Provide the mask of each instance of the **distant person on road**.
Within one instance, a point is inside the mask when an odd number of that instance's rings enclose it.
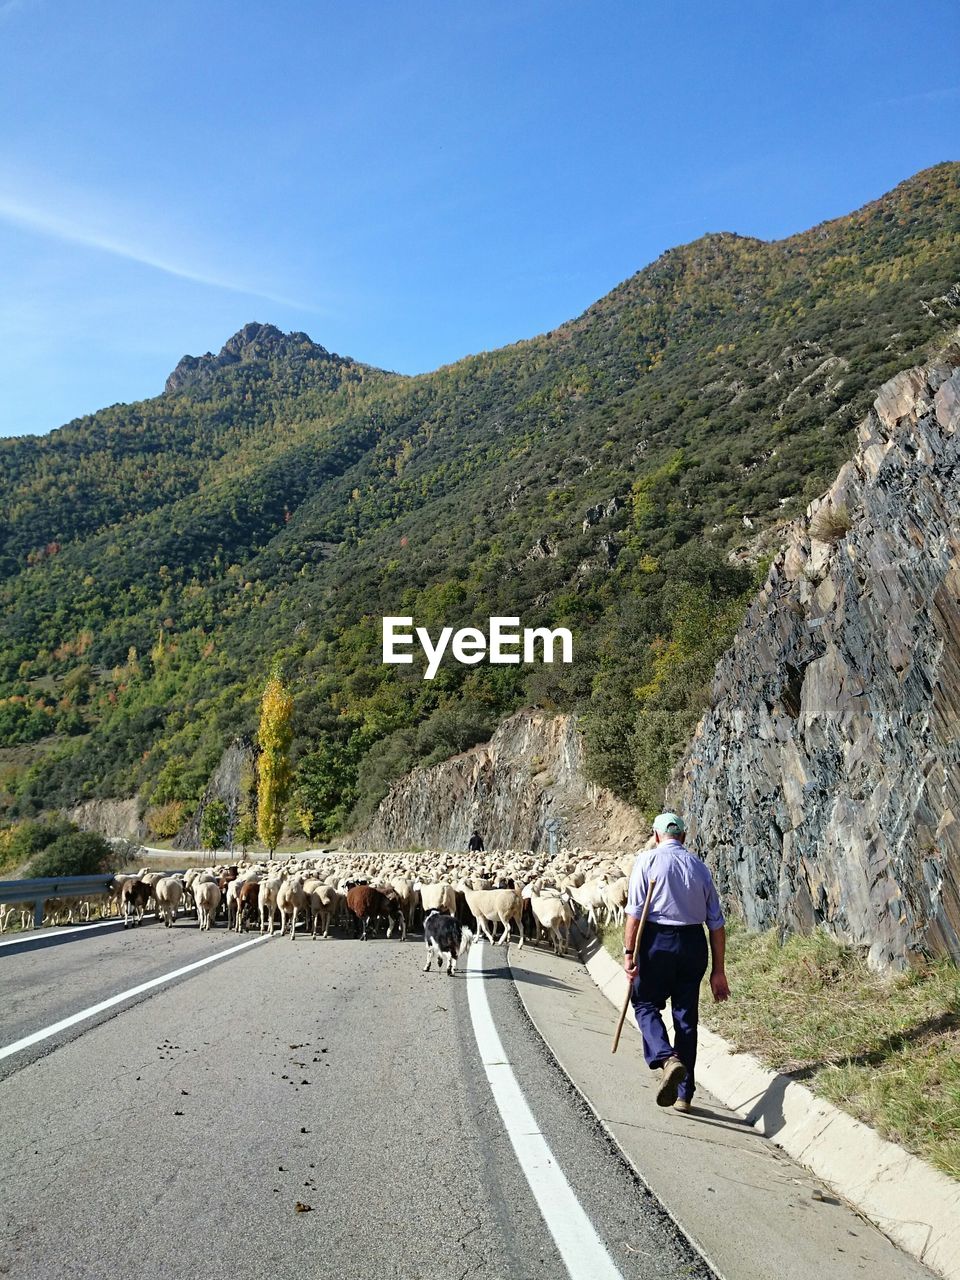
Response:
[[[725,950],[724,919],[712,875],[704,863],[684,846],[685,824],[677,814],[664,811],[653,821],[654,845],[639,852],[629,882],[624,939],[624,968],[632,984],[631,1000],[643,1042],[646,1065],[662,1073],[657,1095],[658,1105],[689,1113],[694,1092],[700,983],[707,969],[707,927],[712,958],[710,985],[715,1003],[729,999],[729,988],[724,968]],[[648,917],[642,934],[636,968],[631,957],[650,880],[655,881]],[[675,1042],[671,1045],[661,1013],[670,999]]]
[[[473,831],[469,841],[468,848],[470,852],[480,852],[485,851],[484,841],[481,836],[477,831]]]

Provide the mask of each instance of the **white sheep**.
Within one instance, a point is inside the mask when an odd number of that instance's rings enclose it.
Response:
[[[260,918],[260,934],[267,932],[271,937],[274,932],[274,923],[278,892],[283,882],[280,877],[272,876],[260,882],[258,896],[258,903]]]
[[[519,892],[510,889],[474,891],[466,888],[462,882],[456,888],[463,893],[468,908],[475,918],[479,930],[493,943],[494,939],[489,926],[495,927],[499,922],[503,927],[503,933],[496,942],[506,944],[509,940],[512,923],[516,923],[520,939],[519,946],[525,944],[522,920],[523,900]]]
[[[419,893],[424,916],[432,910],[446,912],[452,915],[456,914],[456,892],[452,885],[444,882],[426,883],[418,879],[413,886],[413,891]]]
[[[523,897],[529,900],[534,917],[538,925],[549,934],[555,953],[559,955],[569,946],[568,930],[574,916],[571,895],[566,891],[559,893],[547,891],[542,894],[534,893],[530,885],[523,893]]]
[[[401,909],[405,913],[408,927],[413,928],[416,907],[420,896],[415,889],[414,881],[404,876],[396,875],[386,879],[385,884],[386,888],[393,891],[400,903]]]
[[[90,909],[86,900],[76,896],[47,898],[44,907],[45,923],[49,922],[54,925],[60,925],[62,917],[66,917],[66,923],[73,925],[75,913],[81,921],[89,921]]]
[[[32,929],[35,925],[35,910],[33,902],[14,902],[0,904],[0,933],[5,932],[8,924],[19,915],[21,930]]]
[[[193,881],[193,893],[197,909],[199,926],[200,930],[209,930],[215,919],[221,898],[221,890],[215,879],[211,876],[204,876]]]
[[[156,886],[162,879],[166,878],[164,872],[155,872],[147,871],[140,874],[140,878],[150,889],[150,899],[153,903],[155,918],[159,919],[161,914],[159,902],[156,897]]]
[[[304,883],[297,875],[290,879],[282,882],[277,890],[276,905],[279,911],[281,924],[280,933],[282,938],[286,928],[286,917],[289,912],[291,918],[291,940],[295,942],[295,934],[298,912],[306,908],[308,899],[304,889]]]
[[[308,893],[312,915],[312,937],[316,940],[318,925],[322,922],[323,929],[321,937],[328,938],[331,921],[344,901],[343,895],[339,893],[335,885],[315,880],[305,881],[304,890]]]
[[[158,911],[162,916],[165,927],[172,927],[177,919],[177,914],[184,895],[184,885],[177,876],[164,876],[154,884],[153,891],[157,904]]]
[[[606,923],[613,921],[617,925],[623,925],[628,892],[629,881],[628,877],[621,877],[608,884],[604,884],[601,894],[606,914]]]
[[[107,888],[107,914],[111,915],[115,912],[117,917],[121,916],[121,899],[124,882],[138,879],[136,874],[115,874]]]
[[[604,905],[603,890],[606,884],[599,880],[591,880],[579,886],[567,886],[569,892],[574,901],[583,909],[587,916],[589,924],[596,930],[598,926],[598,914]]]

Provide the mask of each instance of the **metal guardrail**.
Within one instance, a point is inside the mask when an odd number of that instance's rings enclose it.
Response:
[[[39,928],[42,924],[45,901],[50,899],[64,897],[80,897],[107,892],[114,878],[106,873],[98,875],[0,881],[0,903],[34,903],[34,925]]]

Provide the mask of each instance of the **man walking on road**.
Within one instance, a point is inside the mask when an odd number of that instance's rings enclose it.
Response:
[[[678,815],[665,811],[654,820],[654,846],[639,852],[630,877],[626,913],[624,968],[631,983],[631,1001],[642,1037],[644,1056],[649,1068],[662,1071],[656,1103],[689,1113],[694,1092],[700,983],[707,969],[706,923],[712,956],[710,983],[715,1002],[725,1001],[730,995],[724,969],[725,949],[724,919],[711,873],[704,863],[684,846],[685,824]],[[640,945],[637,966],[633,961],[633,949],[650,880],[656,881]],[[675,1041],[671,1047],[661,1012],[670,999]]]

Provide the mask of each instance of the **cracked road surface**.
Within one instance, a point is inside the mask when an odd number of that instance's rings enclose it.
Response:
[[[0,1272],[18,1277],[258,1277],[279,1270],[288,1278],[447,1280],[470,1277],[538,1280],[569,1275],[521,1172],[483,1071],[467,1007],[467,978],[421,973],[424,951],[413,942],[274,939],[237,953],[4,1060],[0,1094]],[[637,1182],[556,1065],[523,1011],[501,949],[483,948],[484,983],[496,1028],[530,1109],[580,1202],[624,1277],[706,1277],[707,1269],[650,1195]],[[201,936],[193,924],[179,923],[173,932],[150,924],[125,935],[106,929],[60,945],[0,951],[0,1046],[10,1043],[89,1004],[237,942],[223,929]]]

